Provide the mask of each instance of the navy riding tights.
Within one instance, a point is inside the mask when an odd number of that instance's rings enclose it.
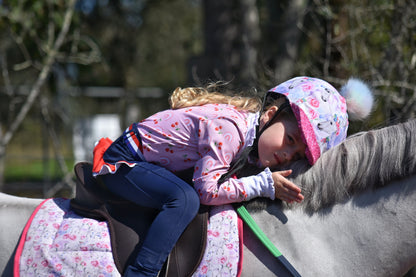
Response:
[[[121,166],[115,174],[110,174],[102,175],[102,179],[105,185],[114,193],[130,201],[138,204],[142,206],[154,208],[160,211],[151,226],[136,259],[134,266],[129,266],[126,270],[124,276],[156,276],[162,267],[167,257],[185,228],[190,223],[197,213],[200,205],[199,198],[194,188],[165,168],[146,162],[139,162],[135,167]]]

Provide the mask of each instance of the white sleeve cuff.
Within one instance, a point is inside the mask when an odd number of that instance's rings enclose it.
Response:
[[[265,170],[260,173],[256,175],[240,178],[239,181],[243,183],[245,191],[247,194],[247,200],[249,200],[258,197],[267,197],[273,200],[275,199],[275,195],[274,182],[272,177],[272,173],[269,168],[265,168]]]

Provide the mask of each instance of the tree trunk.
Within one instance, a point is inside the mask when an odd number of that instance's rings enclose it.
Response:
[[[4,176],[5,170],[5,161],[6,149],[1,143],[0,145],[0,192],[4,190],[4,184],[5,180]],[[2,136],[1,127],[0,125],[0,137]]]
[[[273,36],[273,40],[276,42],[275,46],[277,51],[272,51],[272,53],[276,53],[275,62],[274,75],[275,81],[279,83],[284,81],[293,76],[295,68],[295,64],[298,57],[299,42],[303,32],[299,29],[299,24],[303,22],[305,10],[308,4],[308,0],[289,0],[287,4],[281,9],[280,13],[275,17],[273,11],[270,11],[271,22],[275,22],[274,27],[268,32]],[[274,28],[278,26],[278,28]]]
[[[255,0],[232,0],[228,1],[218,0],[203,0],[204,18],[205,51],[202,56],[194,58],[190,61],[191,83],[205,83],[207,80],[212,81],[233,81],[233,85],[242,88],[254,85],[256,78],[255,74],[256,70],[257,56],[257,42],[260,36],[258,14]]]

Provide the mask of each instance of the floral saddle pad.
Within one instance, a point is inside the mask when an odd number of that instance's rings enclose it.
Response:
[[[36,208],[24,229],[16,251],[14,266],[14,276],[121,276],[115,264],[112,253],[109,230],[107,222],[83,217],[76,214],[70,209],[70,199],[56,198],[45,200]],[[193,276],[240,276],[242,265],[242,223],[231,205],[224,205],[212,207],[209,214],[207,241],[206,249],[198,269],[194,272]]]

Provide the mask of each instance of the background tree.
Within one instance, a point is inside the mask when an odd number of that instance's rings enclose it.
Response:
[[[379,104],[369,124],[373,126],[381,126],[399,122],[415,117],[415,103],[414,99],[415,85],[413,81],[415,77],[414,65],[415,61],[415,19],[416,13],[414,1],[329,1],[315,0],[305,14],[305,24],[301,25],[301,29],[304,33],[306,41],[302,43],[300,56],[297,65],[297,71],[303,74],[322,76],[336,84],[340,85],[350,76],[359,77],[366,81],[374,88]]]
[[[190,72],[190,81],[200,85],[204,84],[208,81],[232,81],[233,86],[238,86],[244,88],[248,88],[257,85],[256,77],[257,51],[260,35],[258,12],[255,0],[234,0],[230,1],[212,0],[204,0],[202,7],[204,14],[203,28],[204,40],[204,50],[202,54],[191,59],[189,68]]]
[[[4,167],[4,160],[6,152],[6,148],[25,119],[28,113],[42,91],[55,64],[65,62],[78,62],[87,64],[98,60],[94,45],[87,41],[82,39],[76,27],[71,30],[76,0],[68,1],[11,1],[1,5],[2,13],[0,24],[2,32],[2,42],[0,48],[0,57],[3,81],[7,101],[2,102],[2,120],[0,128],[0,191],[3,185]],[[68,170],[59,155],[59,148],[54,131],[50,129],[57,156],[66,181],[70,181]],[[42,115],[47,123],[50,119],[46,101],[42,101]],[[27,95],[19,95],[17,88],[19,83],[29,86]],[[20,72],[18,74],[10,74],[10,71]],[[30,136],[27,141],[30,143]]]

